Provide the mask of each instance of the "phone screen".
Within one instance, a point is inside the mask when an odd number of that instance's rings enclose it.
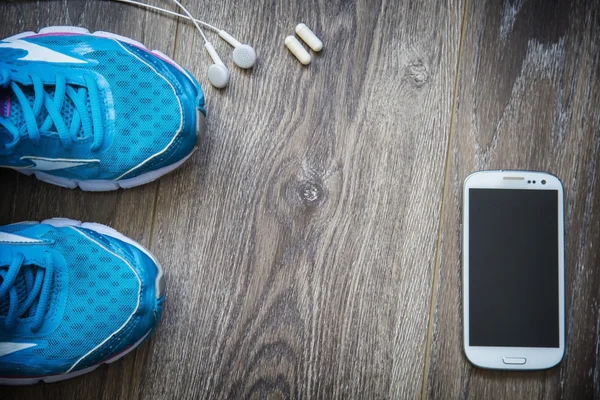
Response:
[[[558,216],[559,192],[555,190],[469,189],[469,346],[548,347],[559,348],[559,271]]]

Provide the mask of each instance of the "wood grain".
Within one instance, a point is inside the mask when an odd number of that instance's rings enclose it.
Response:
[[[162,324],[150,345],[112,366],[62,384],[1,390],[6,397],[43,398],[338,397],[417,397],[421,389],[433,264],[431,256],[436,239],[453,88],[458,60],[461,7],[459,3],[360,2],[203,2],[191,3],[191,10],[220,26],[233,26],[240,39],[252,38],[262,62],[250,72],[235,70],[230,88],[220,93],[207,86],[210,130],[201,152],[179,171],[155,185],[131,191],[96,195],[58,189],[2,171],[4,222],[61,215],[107,223],[149,245],[167,268],[169,297]],[[7,20],[20,20],[6,34],[58,23],[115,31],[167,51],[201,78],[208,64],[197,34],[188,26],[176,29],[173,20],[103,2],[39,2],[24,20],[22,3],[1,4]],[[307,20],[329,45],[308,68],[301,68],[282,46],[283,39],[299,20]],[[155,188],[159,188],[155,222],[150,222]],[[215,42],[222,55],[231,51],[223,43]]]
[[[600,75],[599,71],[600,11],[596,2],[551,3],[539,1],[494,2],[494,1],[469,2],[460,68],[456,121],[451,140],[450,167],[447,171],[441,241],[438,264],[439,276],[435,306],[436,312],[428,382],[428,398],[557,398],[578,399],[597,398],[600,394],[597,352],[598,344],[600,264],[600,178]],[[469,173],[481,169],[521,169],[550,171],[561,179],[565,187],[566,229],[567,342],[565,357],[560,367],[545,372],[509,373],[479,370],[470,366],[462,354],[460,232],[462,182]]]
[[[210,127],[201,152],[170,178],[159,182],[153,250],[167,267],[169,297],[141,397],[194,398],[416,398],[421,392],[435,249],[462,13],[461,3],[390,1],[229,1],[194,3],[190,11],[226,29],[243,41],[253,41],[261,62],[248,74],[233,67],[231,84],[225,92],[206,87]],[[284,49],[283,40],[299,21],[307,21],[325,42],[324,49],[306,69]],[[181,24],[175,57],[205,82],[206,58],[202,51],[200,38],[188,24]],[[215,45],[227,64],[231,65],[230,47],[216,40]]]
[[[557,3],[527,1],[435,2],[375,0],[239,1],[186,0],[190,11],[257,47],[260,63],[250,72],[233,67],[230,47],[215,38],[214,44],[233,74],[230,87],[220,92],[207,85],[205,74],[208,63],[199,35],[185,22],[108,1],[61,0],[0,3],[0,37],[52,25],[74,25],[126,35],[169,54],[198,77],[206,91],[209,129],[200,151],[178,171],[153,184],[131,190],[98,194],[60,189],[8,171],[0,171],[0,224],[60,216],[106,223],[150,247],[166,268],[168,297],[162,323],[153,338],[133,354],[112,365],[67,382],[23,388],[0,388],[0,399],[139,398],[401,398],[600,398],[600,371],[598,365],[600,230],[600,86],[599,80],[600,12],[595,2]],[[460,210],[462,181],[471,171],[489,168],[541,169],[558,174],[565,186],[567,213],[567,354],[560,368],[545,372],[514,374],[475,370],[465,361],[461,348]],[[283,48],[283,39],[302,20],[321,36],[326,47],[304,68]],[[169,7],[171,2],[155,0],[151,3]]]

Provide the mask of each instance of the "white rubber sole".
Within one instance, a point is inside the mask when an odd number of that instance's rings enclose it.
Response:
[[[181,166],[184,162],[188,160],[197,149],[196,146],[192,152],[182,159],[175,163],[153,171],[148,172],[133,178],[115,181],[107,180],[73,180],[66,178],[54,176],[41,171],[24,171],[17,169],[14,170],[29,176],[34,175],[38,180],[65,188],[74,189],[78,187],[84,191],[113,191],[121,188],[126,189],[143,185],[152,182],[173,171]]]
[[[147,338],[150,332],[147,332],[144,336],[133,345],[114,357],[104,362],[75,372],[63,374],[51,375],[41,377],[25,378],[0,378],[0,386],[24,386],[36,384],[41,382],[48,383],[53,383],[63,381],[83,375],[93,371],[102,365],[114,363],[134,350]]]
[[[135,46],[145,50],[168,62],[185,74],[189,76],[186,70],[177,63],[172,58],[157,50],[150,50],[143,44],[130,38],[109,32],[101,31],[91,32],[85,28],[69,26],[53,26],[49,27],[46,27],[40,30],[37,33],[32,31],[23,32],[9,37],[3,40],[15,40],[40,35],[90,35],[92,36],[109,38]]]
[[[51,175],[42,171],[25,171],[15,168],[15,170],[29,176],[33,175],[39,180],[48,183],[66,188],[72,189],[79,188],[84,191],[110,191],[117,190],[121,188],[126,189],[143,185],[156,180],[178,168],[194,153],[197,148],[196,146],[191,153],[183,159],[171,165],[152,171],[143,174],[134,178],[119,180],[73,180],[61,177]],[[3,40],[15,40],[40,35],[88,35],[113,39],[122,42],[138,47],[158,57],[171,64],[187,76],[191,80],[189,73],[172,59],[163,53],[157,50],[150,50],[141,43],[132,39],[119,35],[108,32],[98,31],[92,33],[84,28],[68,26],[54,26],[41,29],[38,33],[31,31],[19,33]],[[201,112],[197,112],[197,134],[199,138],[202,134],[206,126],[204,116]]]
[[[129,244],[137,248],[151,258],[157,266],[158,272],[156,280],[156,299],[161,298],[165,292],[164,276],[162,267],[155,258],[150,251],[140,244],[125,236],[110,227],[96,223],[83,223],[80,221],[64,218],[54,218],[40,222],[56,227],[79,227],[94,231],[100,234],[112,237]],[[110,364],[118,360],[137,348],[149,335],[150,330],[138,341],[124,351],[101,363],[87,368],[70,373],[28,378],[0,378],[0,385],[8,385],[15,386],[36,384],[40,382],[51,383],[57,382],[73,378],[85,374],[94,370],[104,364]],[[34,221],[23,222],[30,225],[39,223]]]

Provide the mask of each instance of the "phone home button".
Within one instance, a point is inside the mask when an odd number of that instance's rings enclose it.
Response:
[[[526,363],[526,358],[514,357],[503,357],[503,360],[504,364],[515,365],[522,365]]]

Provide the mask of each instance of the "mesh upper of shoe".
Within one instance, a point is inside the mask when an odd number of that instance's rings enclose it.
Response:
[[[97,79],[102,108],[101,113],[104,117],[104,130],[111,139],[110,147],[100,154],[93,154],[94,158],[100,159],[100,163],[87,165],[86,177],[95,178],[102,170],[118,175],[138,166],[157,153],[176,143],[175,139],[182,129],[184,115],[180,97],[181,89],[177,81],[171,73],[163,69],[159,73],[153,62],[161,62],[153,55],[148,55],[148,59],[137,54],[129,45],[111,39],[87,36],[38,36],[25,39],[40,45],[70,55],[75,47],[82,57],[90,63],[73,66],[68,64],[61,68],[68,80],[69,74],[79,74],[82,69],[94,73]],[[2,48],[0,52],[0,62],[19,68],[25,65],[23,61],[17,59],[23,55],[21,50]],[[61,113],[69,127],[75,107],[70,101],[66,100]],[[14,101],[10,119],[23,119]],[[82,141],[89,140],[80,129],[77,138]],[[33,104],[33,88],[27,88],[30,103]],[[45,136],[57,135],[52,132],[45,132]],[[45,118],[45,114],[37,120]],[[59,153],[53,157],[61,157]]]
[[[50,333],[31,335],[37,340],[47,340],[48,346],[38,346],[31,351],[34,355],[66,367],[98,346],[106,339],[121,328],[137,308],[140,288],[137,276],[127,264],[73,229],[61,229],[61,231],[51,230],[40,239],[49,239],[55,241],[55,246],[65,258],[68,270],[68,300],[58,327]],[[35,365],[9,365],[0,361],[0,371],[21,372],[25,374],[44,372]],[[58,292],[64,289],[65,282],[55,279],[49,305],[53,302]],[[123,249],[110,248],[133,265],[133,256]],[[13,338],[10,332],[0,331],[0,339]],[[0,305],[0,316],[7,311],[7,305],[3,301]],[[120,340],[126,337],[126,329],[116,338]],[[19,284],[19,293],[26,289],[23,285]],[[53,314],[45,317],[53,319]]]

